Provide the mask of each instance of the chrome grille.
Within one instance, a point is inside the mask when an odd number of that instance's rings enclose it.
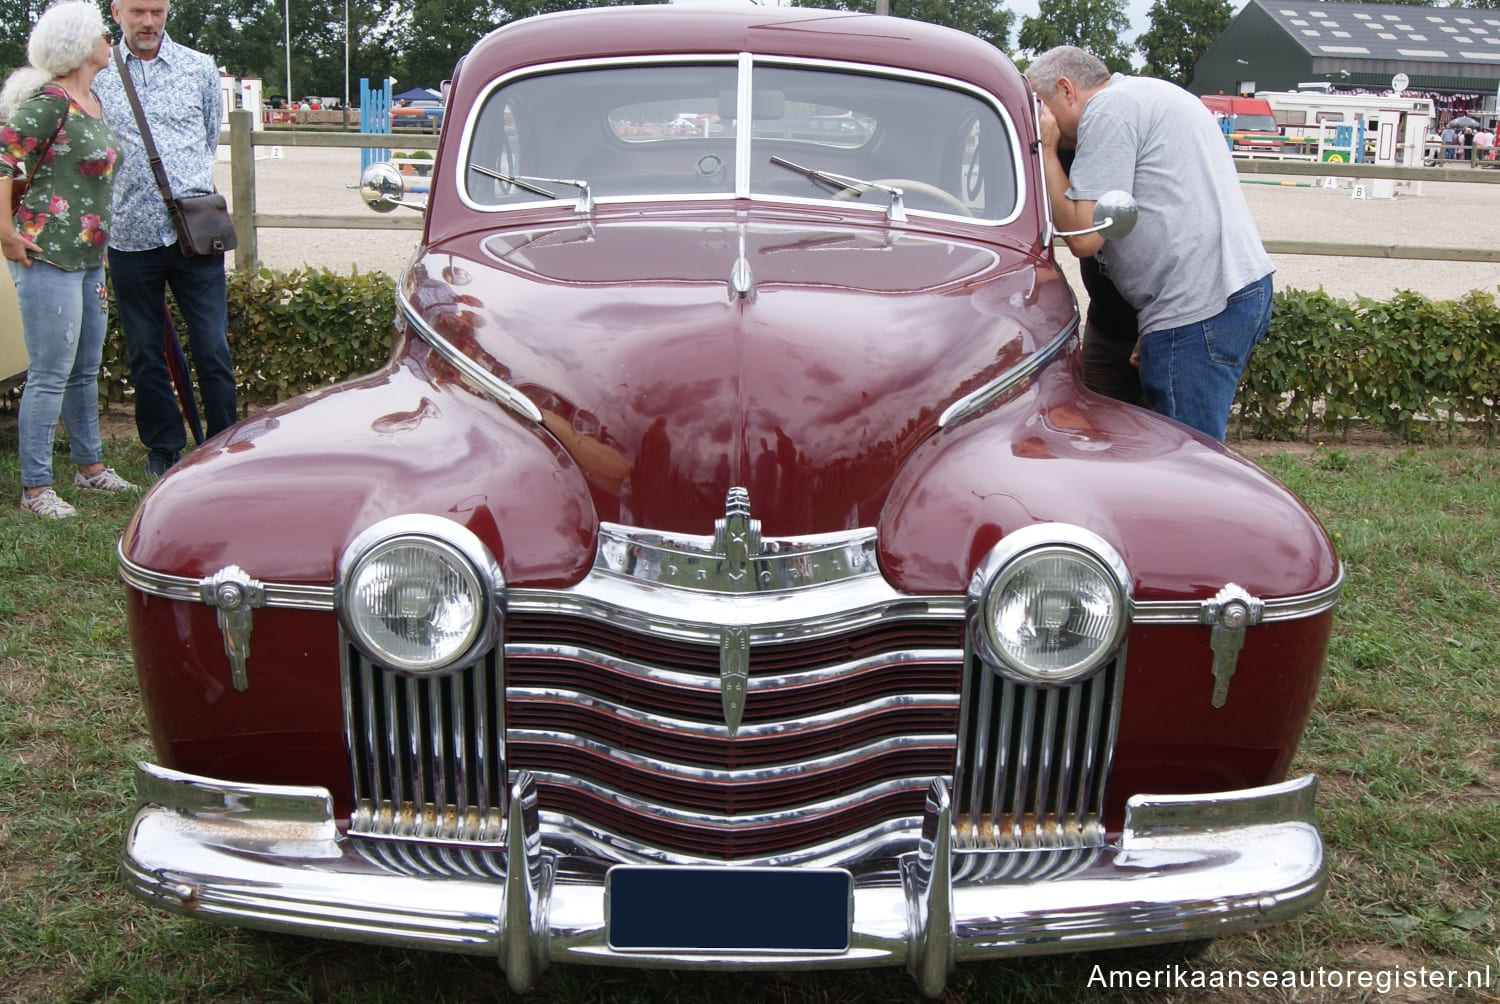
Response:
[[[1067,687],[1045,688],[1022,686],[999,676],[975,659],[966,673],[965,716],[954,779],[956,847],[986,849],[1078,848],[1102,845],[1104,792],[1114,745],[1119,703],[1120,658],[1089,679]]]
[[[349,740],[355,797],[350,829],[353,833],[389,837],[405,837],[490,845],[503,841],[506,798],[503,703],[497,699],[503,681],[498,661],[492,654],[467,671],[449,676],[423,679],[391,673],[366,662],[353,647],[345,645],[345,732]]]
[[[787,641],[750,630],[749,673],[742,721],[733,733],[725,723],[717,644],[644,636],[628,627],[589,618],[513,612],[508,619],[506,651],[508,752],[512,769],[528,769],[536,777],[541,810],[671,856],[753,861],[802,852],[920,816],[930,778],[951,775],[957,726],[962,627],[957,619],[892,620],[860,629]]]
[[[1013,685],[970,658],[965,669],[960,617],[890,617],[853,630],[791,640],[753,636],[744,720],[732,735],[723,718],[716,644],[655,636],[595,616],[512,609],[507,618],[504,668],[493,654],[462,673],[425,681],[376,668],[346,649],[346,718],[356,790],[351,833],[390,840],[407,838],[483,851],[503,841],[507,771],[528,770],[535,776],[543,818],[590,843],[648,859],[754,861],[808,858],[918,827],[930,778],[952,775],[956,800],[955,839],[959,850],[1086,848],[1103,845],[1102,808],[1117,716],[1119,673],[1116,663],[1074,687],[1050,689]],[[489,874],[494,866],[444,852],[436,858],[394,848],[375,855],[409,869]],[[1060,857],[1051,863],[971,861],[965,868],[989,878],[1050,875],[1072,870]]]

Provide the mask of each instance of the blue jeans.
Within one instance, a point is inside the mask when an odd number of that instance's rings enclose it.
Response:
[[[173,457],[186,446],[185,426],[163,350],[166,343],[165,292],[169,285],[188,328],[188,348],[203,404],[203,420],[210,437],[236,421],[235,379],[227,341],[226,281],[223,254],[188,258],[175,245],[135,252],[108,249],[109,273],[130,362],[137,429],[142,443],[154,454]]]
[[[1272,312],[1272,283],[1269,274],[1231,294],[1223,311],[1206,321],[1145,333],[1140,347],[1140,373],[1143,389],[1156,412],[1177,420],[1221,441],[1225,439],[1228,417],[1240,379],[1253,348],[1268,330]]]
[[[29,366],[18,414],[20,477],[24,489],[52,485],[52,445],[59,416],[67,432],[70,458],[79,467],[102,462],[98,420],[98,375],[106,324],[106,307],[103,266],[76,271],[64,270],[35,258],[29,267],[7,261],[17,293]]]

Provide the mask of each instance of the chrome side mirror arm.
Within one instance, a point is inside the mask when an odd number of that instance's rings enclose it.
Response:
[[[1138,206],[1130,194],[1120,190],[1112,190],[1104,194],[1094,205],[1092,226],[1074,231],[1053,231],[1053,237],[1067,238],[1099,233],[1107,240],[1117,240],[1123,238],[1133,230],[1138,218]]]

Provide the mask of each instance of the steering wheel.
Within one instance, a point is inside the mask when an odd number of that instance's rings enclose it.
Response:
[[[939,203],[947,210],[959,215],[972,217],[973,212],[951,193],[935,185],[913,179],[897,178],[876,179],[875,184],[903,189],[903,201],[906,194],[911,193],[919,194]],[[859,190],[851,187],[843,189],[832,197],[839,201],[850,201],[864,194]]]

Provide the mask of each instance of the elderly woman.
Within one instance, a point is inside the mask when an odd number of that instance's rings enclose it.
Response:
[[[31,33],[28,49],[30,65],[15,72],[0,91],[0,114],[9,118],[0,131],[0,203],[10,208],[13,179],[24,172],[31,181],[13,215],[0,218],[0,244],[18,294],[29,367],[18,416],[22,508],[43,517],[70,517],[76,511],[52,489],[52,438],[60,415],[68,435],[71,461],[77,466],[74,488],[114,492],[137,489],[103,464],[98,422],[97,383],[107,312],[103,262],[110,217],[111,181],[117,156],[117,140],[102,117],[99,101],[90,89],[95,75],[110,61],[109,39],[98,7],[85,0],[65,0],[44,11]]]

